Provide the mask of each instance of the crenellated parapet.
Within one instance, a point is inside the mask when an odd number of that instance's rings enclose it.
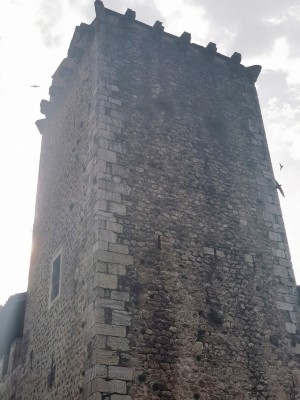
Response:
[[[146,30],[152,31],[155,35],[150,35],[160,40],[163,38],[177,42],[179,47],[185,54],[188,50],[189,46],[199,52],[199,56],[204,53],[209,61],[213,62],[214,58],[220,58],[227,61],[229,66],[235,69],[239,69],[240,73],[244,74],[251,83],[255,83],[261,70],[261,66],[257,65],[246,67],[240,64],[242,57],[240,53],[235,52],[232,56],[228,57],[217,52],[217,48],[216,44],[211,42],[205,47],[197,44],[191,43],[191,34],[185,31],[178,37],[169,33],[165,32],[162,22],[156,21],[152,27],[136,20],[136,12],[128,8],[123,15],[109,9],[106,9],[102,1],[98,0],[94,2],[96,18],[90,25],[83,23],[76,27],[68,50],[67,57],[61,63],[54,74],[52,84],[49,89],[50,101],[42,100],[41,105],[41,113],[45,115],[46,119],[51,117],[55,112],[55,109],[62,99],[65,89],[79,65],[84,54],[85,48],[89,43],[94,30],[98,30],[108,17],[112,15],[118,18],[121,23],[141,25]],[[47,125],[39,120],[36,124],[41,134],[43,133]]]
[[[246,68],[246,74],[250,81],[250,82],[255,83],[257,80],[262,68],[260,65],[255,65]]]

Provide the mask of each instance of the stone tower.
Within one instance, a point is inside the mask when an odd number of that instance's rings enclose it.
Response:
[[[128,9],[124,16],[106,8],[97,0],[95,4],[96,18],[91,25],[82,24],[76,28],[68,53],[54,74],[49,101],[42,100],[41,109],[46,118],[36,122],[42,136],[42,144],[31,263],[23,334],[10,333],[1,348],[2,362],[0,398],[4,400],[179,400],[183,399],[218,400],[278,400],[299,399],[300,372],[298,324],[300,320],[299,301],[259,105],[254,84],[260,72],[260,66],[244,67],[238,52],[229,57],[219,54],[213,42],[204,47],[190,43],[190,33],[184,32],[179,38],[165,32],[159,20],[151,27],[135,20],[135,13]],[[7,305],[1,310],[0,319],[9,314]],[[15,325],[13,316],[7,326]],[[9,300],[14,305],[19,297]]]

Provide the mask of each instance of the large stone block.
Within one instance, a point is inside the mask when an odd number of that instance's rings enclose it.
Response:
[[[117,367],[111,366],[109,366],[108,371],[108,377],[111,378],[123,380],[127,381],[131,381],[133,377],[133,369],[128,367],[123,367],[115,366]]]
[[[112,230],[114,232],[119,233],[123,233],[123,226],[120,224],[108,221],[106,221],[106,229],[108,230]]]
[[[116,291],[112,291],[111,294],[111,298],[117,300],[122,300],[120,301],[128,302],[130,299],[130,294],[127,292]]]
[[[104,241],[110,242],[112,243],[116,243],[117,241],[117,235],[113,232],[109,230],[101,229],[99,229],[98,234],[98,236],[99,240]]]
[[[285,259],[286,257],[286,255],[284,250],[272,248],[272,254],[276,257]]]
[[[125,306],[124,301],[117,299],[98,298],[96,298],[94,304],[95,302],[95,308],[99,307],[116,309],[123,310]]]
[[[108,270],[109,274],[112,274],[121,276],[125,276],[127,271],[126,272],[126,267],[120,264],[109,264],[108,266]]]
[[[296,344],[295,346],[290,346],[289,350],[291,354],[295,354],[300,355],[300,344]]]
[[[110,289],[117,289],[118,285],[118,279],[117,275],[114,275],[102,273],[96,273],[95,275],[94,282],[94,286],[96,287],[100,287]]]
[[[128,351],[129,349],[129,340],[128,338],[114,337],[111,336],[107,338],[107,346],[111,348],[113,350],[117,350]]]
[[[292,371],[293,379],[295,387],[300,387],[300,369],[295,369]]]
[[[133,257],[129,255],[119,253],[115,253],[110,251],[104,251],[98,250],[95,254],[95,258],[101,261],[119,264],[122,264],[126,266],[131,265],[133,262]]]
[[[109,249],[110,251],[124,254],[128,254],[129,250],[128,251],[128,246],[119,244],[112,243],[109,245]]]
[[[96,323],[93,327],[93,334],[96,335],[115,336],[122,337],[126,337],[126,328],[123,326],[112,325]]]
[[[109,208],[110,212],[115,213],[119,215],[126,215],[126,206],[123,204],[119,204],[111,201],[110,203],[109,201]]]
[[[286,328],[288,332],[292,334],[296,334],[296,325],[292,323],[286,322],[285,325],[286,323]]]
[[[103,378],[107,378],[108,374],[108,367],[104,365],[96,365],[91,368],[88,369],[85,373],[85,382],[89,382],[98,377]]]
[[[275,275],[278,276],[285,278],[289,277],[288,276],[288,274],[286,268],[278,265],[273,265]]]
[[[114,325],[129,326],[131,325],[131,316],[129,312],[117,310],[113,310],[112,313],[112,322]]]
[[[111,400],[132,400],[132,397],[127,395],[112,395],[111,398]]]
[[[300,323],[300,312],[291,312],[289,313],[291,318],[291,319],[293,323],[298,324]]]
[[[292,304],[280,301],[277,301],[276,303],[278,308],[282,310],[291,311],[295,310],[294,309]]]
[[[117,352],[108,350],[100,349],[96,348],[98,349],[93,350],[93,351],[89,359],[89,363],[92,367],[98,364],[105,365],[118,365],[119,363],[119,356]]]
[[[107,162],[116,163],[117,161],[117,157],[116,153],[111,151],[99,148],[97,154],[99,160],[102,160]]]
[[[107,381],[103,379],[99,378],[95,378],[92,382],[92,391],[94,392],[109,393],[113,393],[126,394],[127,389],[126,382],[118,380],[113,380]]]
[[[109,201],[114,201],[112,202],[120,203],[121,201],[121,194],[117,193],[104,189],[99,189],[97,192],[97,198],[99,199],[103,199]]]

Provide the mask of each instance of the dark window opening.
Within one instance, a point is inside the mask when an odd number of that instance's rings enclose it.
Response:
[[[34,357],[33,350],[31,350],[30,355],[30,368],[34,367],[33,366],[33,361]]]
[[[18,348],[15,347],[13,350],[13,353],[11,355],[11,368],[13,371],[16,367],[18,363]]]
[[[61,259],[61,255],[59,255],[55,260],[53,263],[52,273],[52,277],[51,296],[51,301],[52,301],[57,297],[59,293],[60,283],[60,275]]]
[[[2,378],[7,374],[8,370],[9,357],[9,353],[5,353],[3,356],[2,373]]]
[[[51,363],[47,379],[48,389],[50,389],[54,386],[55,382],[55,378],[56,366],[54,363],[54,359],[52,355]]]

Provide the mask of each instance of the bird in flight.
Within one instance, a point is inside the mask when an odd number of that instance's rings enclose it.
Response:
[[[283,167],[283,166],[280,162],[279,164],[280,168],[281,171]]]
[[[41,87],[38,85],[31,85],[30,87],[34,88],[35,89]]]
[[[274,189],[278,189],[282,195],[284,198],[285,196],[281,186],[283,185],[280,185],[275,179],[276,187],[275,185]]]

